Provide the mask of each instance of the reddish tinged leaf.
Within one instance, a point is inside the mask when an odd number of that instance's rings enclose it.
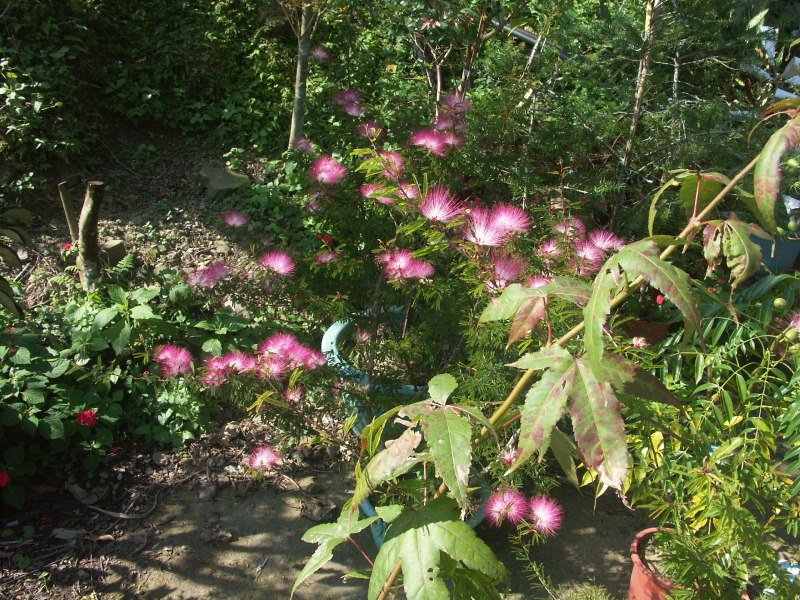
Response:
[[[607,381],[618,391],[650,401],[654,401],[671,405],[682,410],[682,406],[676,398],[659,379],[635,363],[620,355],[614,354],[605,354],[597,372],[598,377]]]
[[[549,296],[555,296],[574,303],[580,306],[585,306],[592,294],[592,287],[587,283],[573,278],[555,276],[552,280],[550,284],[539,289],[544,292]]]
[[[480,322],[485,322],[509,319],[518,311],[523,304],[531,298],[543,297],[543,295],[540,291],[525,287],[519,284],[510,284],[499,297],[491,299],[489,304],[484,310],[480,318]]]
[[[680,190],[680,195],[685,211],[687,219],[702,212],[724,187],[723,179],[726,179],[722,175],[715,173],[705,173],[701,174],[693,173],[684,178]]]
[[[522,305],[516,314],[512,322],[507,347],[512,345],[516,341],[528,335],[545,316],[546,312],[546,302],[544,298],[531,298]]]
[[[724,257],[727,265],[731,272],[732,291],[756,272],[760,265],[762,254],[760,247],[750,237],[754,235],[768,239],[769,235],[756,225],[744,222],[738,219],[735,214],[731,214],[730,218],[724,221],[720,220],[711,221],[704,230],[704,256],[708,263],[707,276],[721,263],[720,258]]]
[[[521,416],[519,441],[516,459],[508,472],[513,471],[540,449],[547,446],[553,429],[564,412],[575,376],[575,360],[570,358],[556,360],[539,381],[532,386],[527,393]]]
[[[358,479],[352,502],[354,506],[359,504],[380,484],[405,473],[413,467],[420,459],[414,455],[414,451],[422,440],[422,434],[412,429],[407,429],[389,446],[375,455],[365,468],[363,480]]]
[[[601,481],[610,487],[621,491],[627,478],[628,464],[627,441],[619,402],[609,383],[598,380],[591,368],[580,359],[574,361],[575,374],[569,407],[577,443],[586,465],[597,472]]]
[[[533,353],[526,354],[515,362],[506,366],[509,366],[525,370],[530,369],[541,370],[550,368],[556,360],[568,359],[572,358],[569,352],[561,346],[547,346]]]
[[[774,234],[778,230],[775,218],[775,202],[779,193],[782,178],[780,166],[782,156],[800,143],[800,116],[796,116],[779,130],[773,134],[762,150],[754,171],[754,188],[755,200],[761,216],[761,223],[768,232]]]

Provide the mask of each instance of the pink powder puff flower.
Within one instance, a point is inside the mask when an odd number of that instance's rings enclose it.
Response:
[[[482,246],[504,246],[511,234],[524,232],[530,227],[531,223],[530,219],[522,209],[506,204],[501,204],[491,209],[479,208],[472,210],[469,215],[469,222],[464,234],[466,239]]]
[[[514,254],[503,252],[493,252],[490,258],[493,262],[493,278],[495,282],[502,283],[502,287],[505,287],[506,282],[515,280],[521,275],[528,266],[525,260],[521,257]]]
[[[323,62],[331,59],[331,56],[328,52],[323,45],[319,45],[311,50],[310,55],[311,58],[319,62]]]
[[[395,198],[388,196],[382,196],[376,195],[376,192],[380,192],[384,189],[385,185],[380,183],[370,183],[362,185],[360,189],[362,196],[373,199],[380,203],[388,205],[395,203]]]
[[[309,171],[310,176],[317,181],[323,184],[330,185],[335,185],[344,179],[348,174],[347,169],[330,155],[323,155],[315,160],[311,165]]]
[[[240,351],[232,351],[222,356],[221,359],[227,367],[240,374],[255,370],[257,362],[255,358],[252,356]]]
[[[445,118],[444,114],[440,114],[440,116],[434,124],[434,128],[439,131],[443,131],[450,130],[454,128],[455,124],[453,120],[449,118]]]
[[[291,368],[288,362],[282,355],[261,355],[258,361],[256,374],[263,379],[276,380],[280,380],[287,375]]]
[[[550,278],[542,274],[536,274],[528,279],[527,283],[527,287],[533,289],[537,289],[543,287],[551,282]]]
[[[341,90],[335,93],[333,99],[334,102],[342,106],[349,103],[356,103],[360,102],[361,98],[361,94],[356,88],[351,88],[346,90]]]
[[[587,239],[592,245],[605,251],[618,250],[624,246],[624,241],[615,234],[604,229],[597,229],[592,231],[588,234]]]
[[[384,166],[383,175],[389,179],[397,179],[402,173],[404,169],[404,159],[399,153],[391,151],[385,151],[378,154]]]
[[[315,257],[315,262],[318,264],[326,264],[330,262],[334,261],[339,258],[340,254],[327,251]]]
[[[282,462],[282,458],[281,454],[268,445],[261,445],[254,449],[249,460],[249,466],[256,470],[271,470]]]
[[[291,368],[305,367],[307,369],[312,370],[319,366],[324,365],[327,361],[325,355],[321,352],[303,345],[299,344],[291,350],[286,357],[288,363]]]
[[[461,145],[465,140],[452,131],[448,131],[443,134],[443,140],[446,146],[452,147],[456,147]]]
[[[92,409],[82,411],[77,414],[77,420],[79,424],[83,424],[89,427],[96,425],[98,421],[98,417],[97,413]]]
[[[284,396],[286,401],[291,404],[297,404],[301,402],[304,398],[304,388],[301,386],[296,386],[291,389],[286,391]]]
[[[553,230],[557,232],[562,233],[569,239],[573,239],[577,237],[582,237],[586,232],[586,228],[582,220],[577,217],[571,217],[553,225]]]
[[[489,523],[497,527],[501,526],[504,521],[508,520],[511,524],[516,525],[523,521],[530,511],[527,501],[524,495],[520,492],[511,488],[507,488],[493,493],[486,502],[485,511]]]
[[[492,216],[493,226],[504,229],[507,233],[523,233],[530,229],[531,225],[531,220],[525,211],[521,208],[506,204],[499,204],[492,209]]]
[[[642,349],[649,347],[649,344],[646,338],[640,336],[636,336],[632,338],[632,347]]]
[[[159,365],[162,372],[165,376],[171,376],[192,373],[193,357],[191,353],[184,348],[174,345],[167,344],[156,348],[154,355],[154,359]]]
[[[789,321],[789,326],[800,332],[800,311],[796,311],[798,312],[793,313]],[[662,302],[663,304],[663,299]]]
[[[548,536],[552,536],[556,534],[562,523],[563,519],[563,509],[559,503],[555,500],[546,496],[542,495],[531,499],[529,503],[530,518],[533,530]]]
[[[357,126],[357,132],[360,136],[374,140],[379,140],[385,137],[384,127],[379,123],[371,121],[365,121]]]
[[[470,101],[461,94],[454,92],[444,97],[441,104],[448,109],[459,113],[463,113],[469,110],[471,105]]]
[[[502,451],[501,456],[504,464],[508,466],[512,465],[516,460],[520,452],[518,448],[506,448]]]
[[[251,221],[250,217],[241,211],[237,210],[229,210],[222,213],[222,217],[225,223],[230,226],[236,228],[245,227],[249,225]]]
[[[258,349],[258,353],[263,355],[274,354],[281,354],[300,344],[296,337],[294,335],[287,333],[280,332],[274,334],[259,344]]]
[[[402,249],[384,253],[379,256],[378,260],[385,263],[385,272],[388,279],[400,282],[414,278],[424,278],[433,275],[435,271],[432,265],[424,261],[414,258],[412,252],[406,249]]]
[[[287,253],[278,251],[264,253],[259,259],[261,265],[278,275],[285,276],[289,276],[294,274],[296,266],[292,258]]]
[[[407,182],[402,182],[398,184],[401,195],[407,200],[416,199],[419,195],[419,190],[416,184]]]
[[[344,109],[347,114],[353,117],[360,117],[364,115],[365,111],[363,107],[360,103],[356,102],[349,102],[342,105]]]
[[[230,273],[228,266],[224,261],[218,261],[198,270],[187,276],[187,282],[191,287],[205,288],[209,288],[213,287]]]
[[[294,141],[293,147],[298,150],[305,154],[311,154],[313,151],[313,145],[311,140],[306,136],[301,136]]]
[[[429,220],[436,222],[447,223],[464,212],[464,206],[447,188],[442,185],[436,185],[428,189],[427,193],[418,206],[418,209],[423,216]]]
[[[443,135],[434,128],[430,128],[417,131],[410,137],[409,144],[424,147],[436,156],[444,156],[447,145]]]

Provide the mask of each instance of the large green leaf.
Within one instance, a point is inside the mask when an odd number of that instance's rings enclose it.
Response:
[[[569,359],[571,356],[567,350],[560,346],[549,346],[532,353],[525,354],[517,361],[506,366],[509,366],[527,370],[528,369],[542,370],[552,367],[555,360],[564,359]]]
[[[596,471],[601,481],[610,487],[622,491],[627,477],[628,463],[627,444],[624,426],[619,403],[609,382],[598,380],[593,370],[581,359],[575,359],[574,380],[569,408],[573,423],[576,440],[586,466]]]
[[[684,207],[687,220],[703,211],[725,186],[724,176],[716,173],[691,173],[686,175],[683,179],[680,190],[680,195],[682,203]]]
[[[672,392],[656,377],[635,363],[618,354],[605,354],[602,359],[598,369],[595,369],[597,375],[601,380],[608,381],[616,390],[645,400],[659,402],[681,408],[682,406]]]
[[[778,230],[775,215],[775,202],[780,191],[781,181],[781,171],[780,167],[782,156],[788,151],[796,147],[800,141],[800,116],[796,116],[779,130],[773,134],[763,149],[760,155],[754,171],[754,191],[755,199],[761,218],[761,223],[768,232],[774,234]]]
[[[352,501],[353,505],[358,505],[380,484],[405,473],[420,461],[419,457],[413,455],[414,451],[422,440],[422,434],[414,429],[407,429],[387,447],[374,456],[365,469],[362,477],[357,477],[356,489]]]
[[[511,325],[507,347],[511,346],[514,342],[524,337],[530,333],[546,315],[546,300],[543,298],[532,298],[525,301],[514,317]]]
[[[458,384],[456,380],[452,375],[446,374],[441,374],[432,378],[428,385],[428,390],[431,400],[436,403],[441,405],[445,404],[448,398],[456,388]]]
[[[514,464],[510,466],[509,473],[521,465],[537,451],[548,444],[553,429],[563,414],[572,388],[575,375],[574,360],[571,356],[567,358],[555,359],[542,378],[529,389],[522,410],[518,449]]]
[[[520,308],[526,301],[532,298],[542,297],[542,294],[539,290],[521,286],[521,284],[510,284],[498,298],[492,298],[489,304],[484,310],[480,318],[480,322],[485,322],[510,319]]]
[[[598,364],[602,355],[604,346],[603,341],[604,327],[611,310],[611,296],[613,291],[619,288],[621,281],[621,277],[617,265],[618,259],[616,255],[608,259],[595,278],[592,295],[583,310],[585,327],[584,334],[584,344],[591,361]]]
[[[347,510],[343,510],[337,522],[318,525],[306,531],[302,537],[303,541],[320,544],[296,579],[291,592],[291,597],[302,582],[328,562],[332,557],[333,549],[343,542],[348,540],[350,536],[361,531],[378,519],[378,517],[371,517],[364,519],[358,519],[358,513]]]
[[[443,552],[469,569],[483,573],[495,580],[506,580],[508,572],[492,551],[465,522],[460,520],[458,506],[450,497],[442,496],[424,506],[408,509],[389,525],[385,541],[376,557],[368,593],[369,600],[376,599],[398,559],[402,561],[402,571],[405,597],[409,600],[449,600],[450,596],[447,585],[440,576],[440,559]]]
[[[425,438],[436,468],[437,472],[462,508],[466,508],[468,501],[468,483],[472,457],[471,430],[471,424],[469,419],[461,414],[453,407],[448,406],[432,411],[421,417],[420,421]]]

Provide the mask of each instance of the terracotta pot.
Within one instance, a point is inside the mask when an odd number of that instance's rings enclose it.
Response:
[[[670,591],[676,588],[673,583],[655,574],[647,565],[644,559],[647,544],[654,534],[658,532],[659,528],[651,528],[641,531],[634,539],[630,548],[630,554],[633,565],[628,596],[628,600],[666,600]]]
[[[656,344],[664,340],[668,333],[671,323],[667,322],[649,322],[637,319],[633,319],[623,324],[622,328],[626,333],[632,337],[642,337],[651,345]]]

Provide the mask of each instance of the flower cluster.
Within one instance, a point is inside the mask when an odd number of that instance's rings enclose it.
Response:
[[[533,531],[549,536],[555,535],[562,524],[563,518],[563,509],[557,501],[546,496],[542,495],[527,499],[524,494],[512,488],[506,488],[493,493],[487,501],[485,509],[487,518],[492,525],[500,526],[505,520],[516,526],[524,521],[529,522]]]
[[[361,103],[361,94],[357,89],[351,88],[347,90],[342,90],[336,93],[333,98],[334,103],[335,103],[342,107],[347,114],[354,117],[362,117],[365,113],[364,109]]]
[[[610,253],[623,247],[624,243],[617,235],[604,229],[597,229],[589,232],[581,219],[577,217],[569,217],[555,224],[553,228],[558,235],[544,241],[539,247],[537,253],[547,267],[554,270],[557,263],[566,257],[567,263],[567,268],[582,276],[590,276],[597,273]]]
[[[187,282],[190,286],[200,288],[211,288],[224,279],[230,274],[230,269],[224,261],[218,261],[212,263],[205,267],[197,270],[191,273],[187,276]]]
[[[531,227],[531,221],[524,209],[507,204],[500,204],[492,208],[477,208],[472,210],[468,217],[468,223],[463,232],[465,239],[480,246],[498,247],[503,246],[508,242],[513,234],[525,232]]]
[[[237,210],[230,210],[222,212],[223,221],[228,225],[235,228],[247,227],[251,221],[250,217],[241,211]]]
[[[325,185],[335,185],[342,181],[348,174],[346,167],[340,163],[330,155],[323,155],[312,162],[309,172],[311,178]]]
[[[416,279],[428,277],[434,274],[434,267],[427,262],[414,258],[411,250],[403,249],[382,253],[378,258],[378,261],[385,263],[385,272],[387,279],[401,283],[409,279]]]
[[[199,379],[209,387],[218,387],[224,384],[234,375],[252,374],[265,380],[282,381],[296,368],[314,369],[325,364],[326,358],[322,353],[300,343],[293,335],[286,333],[277,333],[263,341],[258,347],[254,356],[236,350],[220,356],[209,357],[205,362],[205,372]]]

